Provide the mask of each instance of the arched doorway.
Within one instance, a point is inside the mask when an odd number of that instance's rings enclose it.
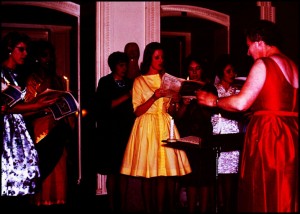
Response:
[[[205,8],[188,5],[161,5],[161,41],[167,48],[170,47],[170,51],[167,50],[167,55],[170,59],[169,60],[171,65],[169,69],[173,75],[182,77],[183,73],[182,63],[185,57],[191,53],[196,53],[207,59],[209,61],[214,61],[219,54],[228,53],[230,52],[230,19],[229,15]]]

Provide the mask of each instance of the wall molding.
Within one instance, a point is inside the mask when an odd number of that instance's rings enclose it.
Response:
[[[185,16],[203,19],[211,21],[222,25],[226,27],[227,31],[227,52],[230,53],[230,16],[226,14],[216,11],[205,8],[195,6],[185,5],[162,5],[161,8],[161,17],[170,16],[182,16],[183,12],[185,13]]]
[[[109,2],[96,2],[96,56],[96,71],[95,76],[96,74],[96,80],[95,85],[97,86],[99,78],[107,74],[108,65],[106,65],[105,60],[109,55],[111,51],[111,43],[112,43],[110,35],[111,30],[110,25],[111,21],[110,20],[110,11],[111,3]]]
[[[35,6],[40,7],[47,8],[63,12],[73,16],[80,17],[80,5],[77,4],[69,1],[39,1],[2,1],[1,4],[4,5],[24,5]]]
[[[182,12],[186,12],[186,16],[192,17],[201,18],[215,22],[225,26],[229,28],[230,26],[230,17],[229,15],[205,8],[195,6],[185,5],[162,5],[161,8],[161,17],[168,16],[182,16]]]
[[[151,42],[160,42],[160,2],[146,2],[145,7],[145,44],[147,44]]]
[[[257,6],[261,7],[260,8],[260,19],[267,20],[271,21],[275,23],[276,22],[275,11],[276,13],[275,8],[276,7],[273,7],[271,2],[269,1],[257,1]]]

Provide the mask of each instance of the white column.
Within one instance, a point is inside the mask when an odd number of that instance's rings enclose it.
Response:
[[[107,194],[106,183],[107,176],[105,175],[97,174],[97,184],[96,195],[103,195]]]

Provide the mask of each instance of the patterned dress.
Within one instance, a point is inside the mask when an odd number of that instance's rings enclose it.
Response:
[[[2,140],[1,161],[1,196],[20,196],[35,193],[37,183],[37,179],[40,177],[40,173],[38,163],[38,155],[31,137],[28,131],[22,115],[20,114],[1,114],[1,123],[3,136]],[[1,68],[1,90],[4,90],[7,86],[8,82],[11,84],[17,85],[17,83],[13,76],[13,71],[5,68]]]
[[[239,152],[240,151],[237,150],[233,151],[226,151],[220,152],[220,155],[218,161],[218,173],[221,174],[225,174],[236,173],[238,172],[239,160]],[[211,121],[213,125],[213,133],[216,134],[226,134],[239,133],[239,125],[237,120],[230,119],[223,117],[222,118],[222,113],[220,114],[214,114],[211,119]],[[238,94],[236,88],[230,86],[228,90],[226,91],[224,87],[219,83],[215,84],[218,92],[218,97],[226,97],[234,94]]]
[[[266,66],[266,79],[262,89],[256,100],[251,107],[254,113],[247,127],[241,160],[239,187],[239,195],[238,212],[265,212],[276,213],[299,212],[298,202],[299,188],[299,149],[298,144],[299,140],[298,135],[299,130],[298,107],[298,88],[294,88],[285,78],[282,72],[276,63],[270,58],[262,58]]]
[[[169,138],[171,116],[166,112],[171,98],[164,97],[156,100],[146,113],[136,118],[129,139],[125,152],[121,169],[121,173],[126,175],[146,177],[147,178],[161,176],[179,176],[187,174],[191,172],[191,169],[186,155],[184,151],[166,147],[164,146],[162,140],[165,140]],[[140,105],[147,101],[153,94],[155,90],[159,88],[161,84],[161,78],[159,74],[153,75],[141,75],[134,80],[133,91],[133,101],[134,111]],[[179,139],[179,134],[175,125],[174,128],[174,136]]]

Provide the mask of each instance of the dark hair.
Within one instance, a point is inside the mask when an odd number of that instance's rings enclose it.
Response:
[[[223,54],[221,55],[217,58],[217,59],[215,63],[214,70],[215,74],[221,79],[223,78],[224,74],[224,70],[227,65],[233,65],[231,66],[236,67],[236,63],[233,59],[229,54]]]
[[[204,80],[208,77],[208,73],[207,75],[208,69],[208,64],[206,60],[198,55],[194,54],[190,54],[184,61],[183,67],[184,65],[184,71],[183,76],[184,74],[184,78],[187,78],[189,74],[188,70],[189,68],[190,63],[194,61],[194,62],[198,63],[201,67],[202,71],[201,79]]]
[[[55,49],[51,42],[50,42],[46,40],[35,40],[37,41],[32,41],[31,46],[31,53],[32,57],[33,57],[38,60],[45,55],[45,51],[48,50],[50,55],[51,59],[55,59]]]
[[[129,50],[127,49],[134,48],[139,52],[139,47],[137,43],[135,42],[128,42],[124,47],[124,51],[125,53]]]
[[[141,65],[141,74],[146,74],[148,72],[152,62],[152,57],[154,53],[156,50],[160,50],[164,51],[164,49],[161,43],[157,42],[152,42],[148,44],[147,44],[144,51],[143,58]]]
[[[270,21],[264,20],[260,20],[250,24],[245,31],[245,35],[253,42],[258,41],[263,41],[268,45],[276,46],[276,47],[280,48],[282,44],[283,40],[283,38],[276,24]]]
[[[50,55],[49,60],[47,63],[47,74],[50,75],[56,75],[56,60],[55,49],[52,43],[46,40],[40,39],[41,40],[36,40],[31,42],[30,48],[29,57],[28,56],[31,66],[32,64],[33,69],[37,69],[41,66],[45,66],[41,64],[41,58],[47,56],[46,53],[47,50],[49,55]]]
[[[127,63],[129,62],[129,58],[128,58],[127,54],[123,53],[125,52],[116,51],[116,52],[111,53],[108,58],[108,64],[113,74],[116,70],[116,65],[120,63]]]
[[[9,55],[10,52],[21,42],[25,43],[25,44],[29,45],[30,41],[31,41],[30,37],[26,34],[25,33],[21,33],[14,31],[7,33],[3,38],[1,42],[0,48],[1,52],[0,56],[1,58],[1,62],[2,62],[7,59],[8,59]]]

